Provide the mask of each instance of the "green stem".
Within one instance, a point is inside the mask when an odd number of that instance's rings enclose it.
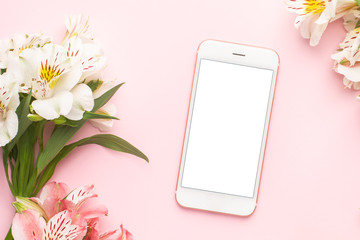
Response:
[[[24,196],[27,197],[33,197],[34,195],[35,190],[37,185],[36,168],[35,167],[35,172],[34,170],[31,176],[27,185],[26,192],[25,190]]]
[[[40,121],[38,126],[38,134],[37,132],[38,137],[39,153],[40,154],[43,150],[44,146],[43,143],[43,139],[44,129],[46,124],[46,120],[42,121]]]
[[[11,184],[8,170],[8,165],[9,161],[8,159],[8,155],[5,149],[3,147],[3,160],[4,168],[6,176],[7,181],[10,189],[13,195],[15,195],[15,193],[12,183]],[[10,160],[11,162],[11,159]]]

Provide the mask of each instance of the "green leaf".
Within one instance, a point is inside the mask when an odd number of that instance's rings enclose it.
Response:
[[[17,196],[18,194],[18,175],[20,164],[20,160],[19,162],[16,158],[15,161],[15,165],[11,173],[11,179],[14,191],[16,194]]]
[[[92,91],[93,92],[100,87],[101,87],[101,86],[103,83],[104,82],[98,79],[96,80],[92,80],[87,83],[87,84],[90,88]]]
[[[34,150],[37,138],[37,127],[41,125],[37,124],[36,126],[34,122],[27,130],[26,130],[19,140],[18,146],[18,157],[15,164],[19,163],[18,184],[18,196],[22,196],[25,191],[26,186],[29,180],[31,174],[30,170],[35,168],[33,167],[34,163]]]
[[[38,182],[37,173],[38,172],[34,171],[33,172],[30,178],[28,183],[27,184],[26,190],[23,195],[25,197],[33,197],[35,196],[34,191],[36,188]]]
[[[9,167],[8,163],[9,159],[7,158],[9,158],[8,154],[4,148],[3,149],[3,162],[6,178],[10,189],[14,197],[15,195],[15,191],[14,191],[12,183],[11,183],[9,174],[8,169],[8,165]]]
[[[70,153],[76,146],[77,145],[71,144],[66,146],[59,152],[59,153],[47,166],[43,172],[40,178],[39,185],[38,183],[37,189],[34,195],[36,195],[41,188],[45,185],[52,176],[58,163]]]
[[[145,155],[139,150],[128,142],[121,138],[114,135],[108,134],[99,134],[91,137],[85,138],[74,143],[68,145],[63,148],[59,153],[48,165],[41,176],[37,189],[34,195],[36,195],[38,192],[47,182],[52,176],[58,163],[70,153],[74,148],[88,144],[97,144],[108,148],[114,150],[131,154],[139,157],[149,162],[149,160],[146,155]]]
[[[11,228],[10,228],[7,235],[6,234],[5,240],[14,240],[13,236],[12,235]]]
[[[83,118],[88,120],[89,119],[111,119],[120,120],[116,117],[104,114],[95,113],[91,112],[85,112]]]
[[[109,90],[98,98],[94,100],[94,107],[92,111],[93,112],[95,112],[100,108],[107,103],[116,92],[124,83],[123,83],[116,85],[116,86]]]
[[[85,138],[74,143],[69,145],[80,146],[82,146],[88,144],[96,144],[116,151],[128,153],[136,156],[145,160],[149,163],[149,160],[146,155],[145,155],[139,150],[135,147],[125,140],[117,136],[110,134],[98,134],[87,138]]]
[[[358,5],[359,7],[360,5],[360,0],[356,0],[356,2]]]
[[[54,130],[44,149],[44,151],[39,154],[37,161],[37,175],[38,177],[48,164],[58,155],[61,150],[67,143],[84,124],[88,120],[84,119],[78,122],[80,123],[76,127],[66,126],[60,126],[54,129]],[[105,93],[94,101],[94,107],[92,111],[93,113],[97,110],[109,101],[109,100],[123,84],[122,83],[112,88]]]
[[[0,71],[0,75],[4,74],[5,73],[7,69],[5,68],[1,68]]]
[[[38,155],[37,164],[37,176],[41,175],[40,174],[44,169],[54,158],[61,150],[66,144],[75,134],[83,125],[86,121],[84,119],[78,127],[64,126],[60,126],[55,129],[54,130],[43,151]]]

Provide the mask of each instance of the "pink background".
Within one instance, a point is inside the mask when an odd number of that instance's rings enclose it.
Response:
[[[283,1],[243,0],[225,0],[173,1],[167,0],[73,1],[65,0],[56,4],[52,1],[7,1],[1,4],[1,39],[17,33],[32,33],[41,31],[60,40],[64,31],[64,14],[81,13],[89,15],[94,35],[103,46],[109,65],[105,75],[127,82],[112,100],[117,106],[119,119],[111,132],[125,138],[146,153],[150,159],[150,165],[133,156],[111,151],[98,146],[88,146],[77,149],[59,165],[53,179],[65,182],[72,187],[93,183],[99,196],[98,201],[109,207],[109,216],[104,219],[103,230],[110,230],[122,223],[133,233],[136,239],[277,239],[358,239],[360,235],[360,161],[359,157],[360,135],[360,104],[355,98],[356,92],[343,89],[342,78],[332,70],[333,63],[330,57],[345,34],[340,21],[332,24],[317,47],[311,48],[292,25],[296,15],[286,12]],[[279,53],[281,61],[269,133],[258,206],[254,214],[245,218],[180,208],[174,199],[184,127],[197,46],[202,40],[210,38],[273,48]],[[12,198],[1,166],[0,175],[0,187],[2,191],[0,201],[0,237],[5,236],[14,213],[11,207]],[[76,137],[77,139],[98,132],[87,125]]]

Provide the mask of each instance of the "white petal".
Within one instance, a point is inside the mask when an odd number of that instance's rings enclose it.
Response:
[[[18,129],[18,118],[16,113],[15,110],[9,110],[7,113],[7,117],[5,122],[7,130],[11,140],[16,136]]]
[[[54,89],[54,93],[64,91],[70,91],[79,81],[82,74],[82,66],[80,62],[78,60],[70,69],[69,71],[62,75],[56,84]]]
[[[74,36],[78,36],[84,39],[92,39],[92,35],[89,31],[89,27],[88,23],[89,19],[84,19],[86,18],[82,16],[84,15],[73,15],[71,16],[67,16],[65,20],[65,25],[67,29],[67,34],[66,32],[65,40]]]
[[[299,26],[301,36],[304,38],[309,39],[311,36],[311,34],[314,22],[319,15],[317,14],[313,15],[307,15],[306,18],[304,18],[302,22]]]
[[[100,87],[94,91],[93,96],[94,94],[94,99],[96,99],[103,95],[105,93],[109,90],[114,87],[114,85],[115,81],[111,80],[113,81],[104,81]]]
[[[108,131],[112,128],[114,120],[112,119],[91,119],[90,122],[93,126],[97,128],[101,131],[104,132],[104,131]],[[96,113],[105,114],[111,116],[115,116],[116,112],[117,112],[116,108],[114,104],[107,104],[105,105],[97,111],[96,112]]]
[[[360,66],[347,67],[340,64],[338,64],[336,69],[338,73],[342,74],[349,80],[353,82],[360,82]]]
[[[348,53],[347,55],[346,51],[340,51],[338,52],[337,52],[332,55],[331,54],[331,58],[335,60],[337,63],[341,61],[342,60],[347,57]]]
[[[61,115],[65,115],[69,113],[72,107],[73,99],[73,95],[69,92],[64,91],[57,94],[53,97],[48,99],[40,100],[36,100],[32,102],[32,105],[36,113],[42,117],[48,120],[52,120],[57,118]]]
[[[328,24],[327,22],[323,24],[315,24],[314,28],[311,34],[310,43],[311,46],[314,46],[318,44],[320,40],[322,35],[326,28]]]
[[[335,17],[335,11],[337,2],[338,1],[334,0],[330,2],[328,2],[326,7],[319,17],[316,22],[318,24],[327,24],[331,19]]]
[[[85,84],[79,84],[70,91],[73,95],[73,104],[71,110],[65,117],[71,120],[78,120],[82,119],[84,111],[91,111],[94,105],[94,100],[91,89]]]
[[[294,27],[298,29],[302,23],[306,18],[308,16],[304,15],[298,15],[295,20]]]
[[[355,28],[357,21],[357,20],[353,12],[354,11],[350,11],[346,14],[345,14],[343,18],[344,20],[343,25],[344,23],[344,27],[347,31],[351,31]]]
[[[7,112],[6,119],[0,120],[0,147],[4,146],[5,145],[11,141],[16,135],[18,130],[18,118],[14,110],[10,110]]]
[[[9,102],[8,107],[8,109],[12,110],[16,110],[20,103],[20,101],[18,93],[18,85],[16,82],[15,85],[12,90],[11,88],[12,94],[12,95]]]
[[[111,119],[91,119],[90,122],[93,126],[94,127],[98,129],[102,132],[110,131],[113,125],[113,120]]]

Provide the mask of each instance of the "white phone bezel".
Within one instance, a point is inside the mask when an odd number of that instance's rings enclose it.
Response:
[[[252,214],[256,207],[257,201],[265,148],[270,117],[279,63],[279,58],[277,53],[270,49],[237,44],[212,40],[205,40],[200,44],[198,49],[192,87],[185,132],[182,150],[176,193],[176,199],[179,204],[184,207],[199,209],[243,216],[247,216]],[[231,195],[200,190],[181,187],[185,160],[185,156],[190,126],[194,103],[194,99],[198,78],[199,64],[201,59],[205,59],[230,63],[273,70],[273,75],[266,116],[266,122],[264,130],[257,172],[254,195],[252,198]]]

